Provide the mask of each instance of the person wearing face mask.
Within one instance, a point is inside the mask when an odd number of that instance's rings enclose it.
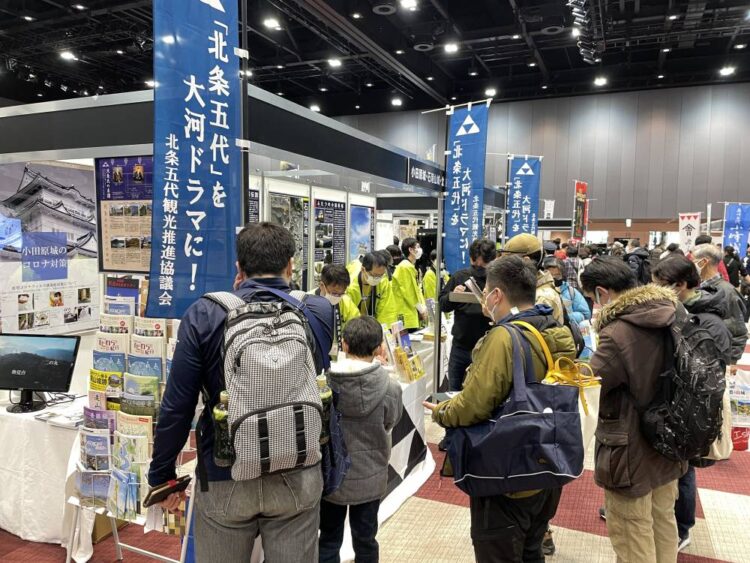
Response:
[[[590,363],[593,372],[602,378],[598,424],[596,431],[595,482],[604,489],[607,526],[610,540],[620,562],[675,562],[677,558],[678,534],[674,508],[678,493],[678,480],[687,470],[687,463],[671,460],[659,453],[641,432],[640,411],[654,400],[664,365],[669,330],[675,319],[678,300],[673,291],[653,284],[637,286],[635,274],[628,264],[616,257],[604,257],[594,261],[580,274],[583,292],[602,307],[597,320],[599,343]]]
[[[430,254],[430,264],[424,276],[422,284],[423,288],[423,295],[425,300],[430,299],[437,301],[439,296],[439,289],[440,289],[445,286],[450,277],[444,269],[440,268],[441,278],[440,288],[438,286],[438,278],[437,273],[438,269],[437,258],[437,250],[432,250]]]
[[[732,365],[736,364],[743,355],[748,336],[747,326],[745,322],[745,305],[740,295],[732,285],[723,279],[718,270],[719,266],[722,262],[722,251],[712,244],[702,244],[692,249],[692,262],[696,265],[702,281],[700,288],[717,294],[725,306],[725,313],[722,317],[732,337]]]
[[[437,405],[427,402],[423,404],[432,411],[432,419],[443,427],[471,426],[489,420],[503,402],[507,399],[513,388],[513,352],[511,336],[503,324],[521,320],[530,324],[541,333],[555,360],[561,357],[574,359],[576,350],[569,328],[560,326],[554,318],[550,307],[535,303],[537,284],[537,271],[532,264],[518,256],[505,256],[491,262],[487,268],[486,284],[483,291],[483,309],[493,326],[474,348],[462,391],[451,399]],[[481,563],[534,561],[544,562],[542,543],[548,528],[548,522],[555,514],[560,498],[562,488],[554,488],[483,497],[470,497],[471,534],[476,561]],[[523,331],[522,335],[531,347],[534,374],[539,382],[544,378],[548,367],[540,344],[530,333]]]
[[[552,309],[554,318],[561,326],[564,322],[563,304],[560,295],[555,286],[554,280],[549,272],[542,270],[543,251],[541,242],[536,236],[524,233],[514,236],[509,240],[501,251],[501,255],[512,254],[520,256],[531,263],[537,271],[537,280],[536,303],[547,305]]]
[[[398,314],[394,300],[391,284],[387,274],[387,261],[381,253],[372,252],[365,255],[362,259],[360,271],[357,275],[353,276],[346,292],[354,306],[358,308],[361,316],[374,316],[378,322],[389,326],[398,320]]]
[[[228,314],[221,305],[207,298],[200,298],[189,307],[181,321],[171,375],[162,399],[148,478],[150,486],[155,487],[176,479],[175,462],[189,436],[199,396],[203,394],[206,405],[199,422],[198,474],[199,486],[195,486],[194,534],[197,561],[245,561],[251,552],[257,535],[262,537],[266,560],[305,563],[318,560],[319,503],[323,488],[322,472],[318,465],[280,474],[267,474],[252,480],[232,481],[232,467],[220,467],[214,463],[214,430],[210,415],[224,387],[224,327]],[[237,236],[237,275],[233,294],[246,302],[279,302],[280,298],[267,290],[289,293],[296,244],[293,236],[286,228],[267,222],[248,224]],[[332,347],[333,313],[331,304],[323,297],[307,295],[304,307],[320,327],[312,331],[316,342],[313,357],[317,373],[329,367],[328,351]],[[173,493],[161,505],[167,509],[175,511],[184,495]]]
[[[422,250],[417,239],[410,237],[403,240],[402,245],[402,251],[406,259],[399,263],[394,272],[392,282],[394,296],[398,313],[403,317],[404,328],[411,331],[417,330],[420,325],[420,320],[427,321],[427,311],[424,298],[418,280],[418,274],[415,264],[422,256]]]
[[[711,334],[718,350],[723,353],[721,359],[725,365],[731,365],[731,335],[723,321],[726,311],[726,303],[717,292],[699,288],[701,281],[695,265],[683,256],[673,255],[659,262],[652,272],[653,283],[673,289],[688,312],[697,316],[699,321]],[[696,483],[695,467],[705,467],[713,465],[712,461],[702,459],[691,462],[687,472],[678,482],[679,496],[675,506],[675,514],[677,522],[679,539],[678,552],[691,545],[690,530],[695,524],[697,488]]]
[[[333,361],[338,357],[338,351],[343,349],[342,336],[344,328],[349,321],[360,316],[360,312],[346,292],[350,282],[350,274],[344,266],[329,264],[323,267],[318,288],[308,293],[324,297],[332,304],[334,316],[334,336],[330,356]]]
[[[568,314],[570,321],[579,324],[586,320],[591,320],[591,311],[584,297],[578,289],[572,287],[568,284],[567,280],[563,279],[561,266],[558,260],[553,257],[547,257],[544,261],[544,269],[553,277],[555,286],[558,290]]]

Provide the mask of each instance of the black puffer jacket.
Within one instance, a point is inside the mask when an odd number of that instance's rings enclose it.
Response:
[[[465,349],[472,350],[480,339],[485,335],[490,328],[490,321],[482,312],[481,304],[471,304],[450,302],[449,295],[459,285],[464,285],[469,278],[473,277],[480,288],[484,289],[486,282],[486,269],[474,265],[469,268],[461,270],[454,273],[441,292],[439,299],[442,312],[455,312],[455,318],[452,330],[453,343]]]
[[[738,291],[720,277],[716,276],[710,280],[704,281],[700,288],[701,290],[715,295],[714,308],[722,313],[717,313],[724,321],[732,337],[732,354],[731,363],[736,364],[743,355],[748,336],[747,327],[745,323],[745,305]],[[685,307],[692,311],[690,307]]]

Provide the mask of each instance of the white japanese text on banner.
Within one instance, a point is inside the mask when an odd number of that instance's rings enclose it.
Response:
[[[508,219],[506,225],[506,234],[509,239],[518,234],[527,233],[536,235],[538,230],[539,200],[541,169],[541,157],[531,156],[513,156],[509,161],[508,212]]]

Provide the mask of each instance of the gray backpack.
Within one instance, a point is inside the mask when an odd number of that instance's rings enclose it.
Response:
[[[320,441],[322,426],[322,405],[316,383],[316,371],[314,359],[315,339],[300,305],[306,295],[296,290],[274,302],[255,301],[247,302],[233,294],[222,292],[204,295],[227,310],[224,338],[224,371],[225,387],[229,394],[228,416],[231,442],[234,449],[234,459],[231,471],[233,480],[250,480],[264,475],[318,464],[321,460]]]

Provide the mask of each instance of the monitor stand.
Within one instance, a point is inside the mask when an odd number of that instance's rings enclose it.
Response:
[[[33,398],[33,391],[27,390],[21,390],[20,402],[17,404],[8,406],[6,410],[10,413],[28,413],[42,410],[46,407],[46,403],[43,401],[35,401]]]

